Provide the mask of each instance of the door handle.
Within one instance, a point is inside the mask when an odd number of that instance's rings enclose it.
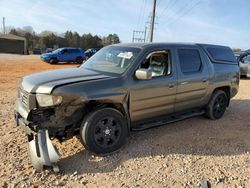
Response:
[[[208,81],[208,79],[206,78],[202,78],[202,82],[204,82],[204,83]]]
[[[174,88],[175,85],[173,83],[169,83],[171,84],[168,84],[169,89],[170,88]]]
[[[184,85],[188,84],[188,82],[182,82],[179,84]]]

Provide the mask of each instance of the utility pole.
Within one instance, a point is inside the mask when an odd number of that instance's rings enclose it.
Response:
[[[156,0],[153,0],[153,7],[151,19],[150,26],[150,35],[149,42],[153,42],[153,38],[154,26],[155,18],[156,4]]]
[[[145,26],[144,37],[144,42],[146,42],[146,38],[147,30],[147,26]]]
[[[6,34],[5,23],[5,17],[3,17],[3,34]]]

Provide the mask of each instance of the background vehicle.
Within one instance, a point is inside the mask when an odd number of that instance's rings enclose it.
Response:
[[[245,77],[250,78],[250,52],[246,52],[241,54],[238,56],[238,61],[240,68],[240,72],[241,76],[247,76]]]
[[[85,58],[86,60],[96,53],[96,52],[101,49],[98,48],[91,48],[85,51]]]
[[[212,120],[221,118],[229,105],[230,99],[237,94],[239,85],[239,67],[231,49],[223,46],[200,44],[183,44],[154,43],[150,44],[125,44],[113,45],[103,48],[79,68],[72,68],[50,71],[31,75],[23,78],[20,83],[20,89],[15,113],[17,124],[24,129],[28,136],[31,157],[33,166],[38,169],[42,169],[43,165],[50,166],[59,160],[59,155],[49,139],[56,138],[62,141],[71,138],[75,135],[79,135],[86,149],[98,154],[110,153],[120,148],[125,142],[130,130],[141,130],[181,120],[199,115],[205,115]],[[47,146],[42,143],[47,143]]]
[[[40,54],[38,55],[42,54],[42,49],[40,48],[36,48],[33,50],[33,54]]]
[[[52,48],[47,48],[46,51],[46,53],[50,53],[54,51],[53,50]]]
[[[41,60],[47,62],[51,64],[55,64],[59,62],[73,62],[82,63],[83,59],[85,55],[84,56],[84,51],[80,48],[73,48],[67,47],[69,48],[60,48],[50,53],[46,53],[41,55]]]

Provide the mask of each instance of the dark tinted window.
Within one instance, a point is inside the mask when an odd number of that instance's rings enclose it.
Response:
[[[79,53],[79,51],[80,50],[76,49],[75,48],[74,53]]]
[[[199,53],[199,51],[194,49],[182,49],[178,50],[178,52],[179,58],[181,70],[183,73],[187,73],[196,72],[200,71],[201,67],[201,61]]]
[[[233,53],[231,49],[230,48],[222,47],[208,47],[207,50],[214,60],[219,61],[225,61],[234,62],[236,63],[234,54]]]
[[[79,50],[77,49],[68,49],[68,52],[71,53],[79,53]]]

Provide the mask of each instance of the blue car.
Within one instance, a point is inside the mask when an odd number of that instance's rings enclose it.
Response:
[[[84,51],[80,48],[72,48],[69,47],[65,48],[60,48],[50,53],[46,53],[41,55],[41,59],[42,61],[47,62],[51,64],[56,64],[59,62],[73,62],[82,63],[83,60],[85,56]]]

